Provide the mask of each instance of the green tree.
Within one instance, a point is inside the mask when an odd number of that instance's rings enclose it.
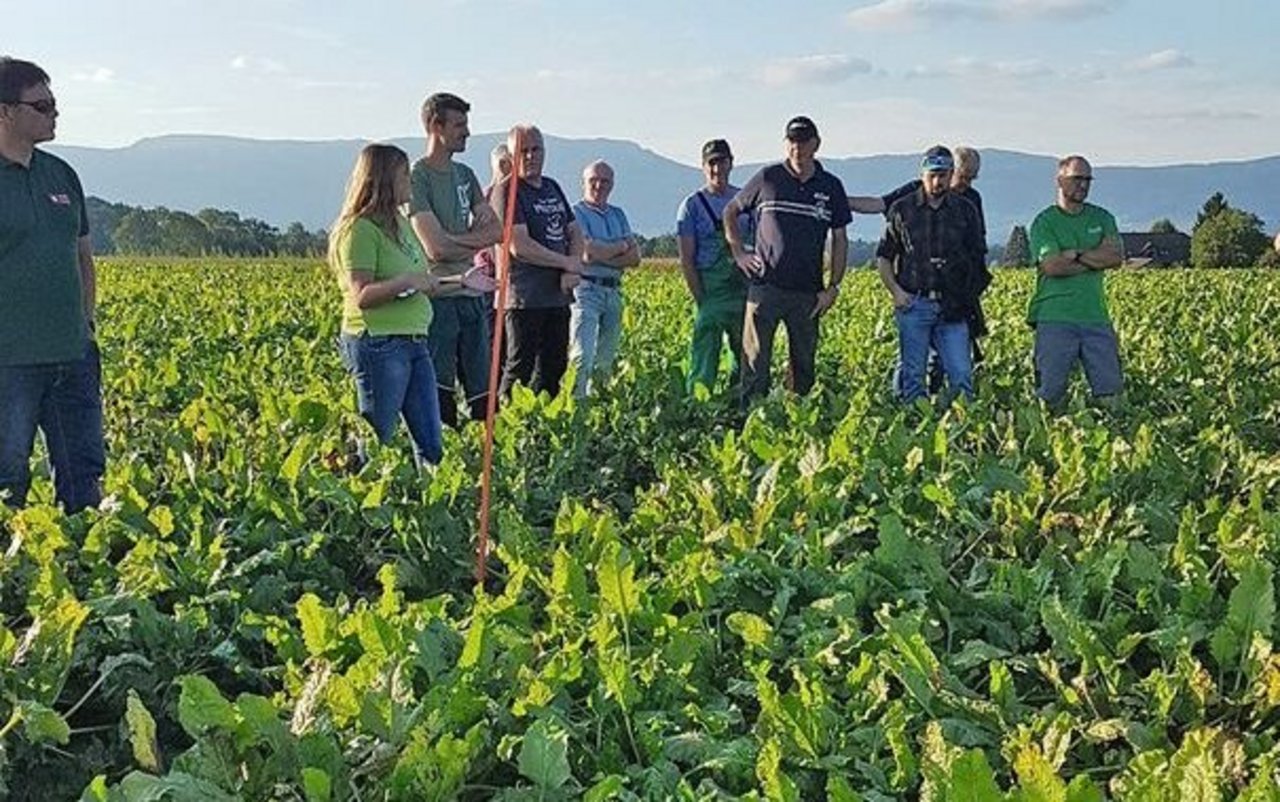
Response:
[[[1273,248],[1267,248],[1255,265],[1258,269],[1265,269],[1280,270],[1280,251]]]
[[[121,218],[112,235],[117,253],[133,255],[150,255],[162,253],[162,244],[163,238],[157,215],[153,211],[137,208],[129,211]]]
[[[1149,229],[1149,233],[1158,234],[1163,234],[1180,233],[1175,224],[1169,218],[1163,218],[1154,222]]]
[[[1222,192],[1216,192],[1208,198],[1198,214],[1197,219],[1193,227],[1193,234],[1206,221],[1231,208]]]
[[[1029,240],[1025,226],[1015,224],[1011,232],[1002,254],[1002,263],[1006,266],[1029,267],[1032,263]]]
[[[197,218],[189,213],[161,208],[156,210],[157,221],[160,232],[160,252],[169,255],[189,257],[204,255],[212,251],[212,237],[208,228]]]
[[[86,200],[86,210],[89,221],[91,243],[95,254],[109,254],[115,252],[114,232],[123,218],[131,209],[128,205],[109,202],[95,196],[89,196]]]
[[[1206,218],[1197,226],[1192,238],[1192,262],[1196,268],[1224,268],[1253,266],[1269,247],[1269,241],[1262,229],[1262,222],[1256,215],[1237,209],[1227,208]]]
[[[638,243],[643,257],[652,258],[678,258],[679,254],[677,241],[675,234],[664,234],[651,238],[638,237]]]

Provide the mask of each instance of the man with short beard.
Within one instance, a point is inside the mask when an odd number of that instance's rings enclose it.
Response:
[[[490,200],[504,223],[510,182],[517,181],[510,251],[509,289],[506,307],[506,359],[502,384],[502,395],[508,395],[516,382],[530,386],[533,391],[557,395],[568,361],[571,291],[579,283],[584,245],[582,233],[562,189],[552,178],[543,175],[546,148],[539,128],[529,125],[514,126],[507,137],[515,171],[496,185]]]
[[[986,261],[986,230],[982,196],[972,184],[978,178],[981,167],[981,158],[978,150],[965,146],[957,146],[953,152],[954,167],[950,187],[951,191],[957,193],[974,206],[977,213],[983,247],[983,261]],[[882,196],[853,196],[848,199],[851,211],[863,214],[887,214],[888,210],[895,202],[916,192],[921,188],[922,182],[917,177]],[[985,316],[979,298],[968,321],[973,363],[976,367],[985,360],[978,340],[988,333]],[[941,389],[943,381],[942,370],[935,351],[931,350],[928,361],[928,392],[933,395]],[[901,398],[901,363],[894,368],[893,393]],[[988,270],[986,282],[991,283]]]
[[[1094,397],[1105,403],[1113,402],[1124,388],[1116,333],[1110,318],[1104,291],[1104,271],[1121,266],[1123,251],[1115,219],[1108,211],[1086,201],[1093,179],[1090,163],[1081,156],[1069,156],[1058,162],[1056,203],[1039,213],[1029,229],[1030,250],[1038,271],[1036,288],[1028,311],[1028,321],[1035,329],[1034,348],[1037,394],[1052,410],[1062,408],[1070,377],[1077,363],[1082,366]]]
[[[94,337],[95,270],[84,194],[76,172],[62,160],[34,146],[54,139],[58,110],[47,73],[33,63],[0,56],[0,495],[9,506],[24,506],[31,483],[30,464],[37,429],[42,432],[52,467],[56,497],[68,514],[99,504],[105,463],[100,356]]]
[[[902,400],[909,403],[926,395],[925,374],[929,348],[936,349],[946,378],[948,400],[958,394],[973,397],[972,360],[968,320],[985,284],[984,245],[981,239],[981,226],[974,206],[950,188],[954,163],[950,150],[937,145],[926,152],[921,161],[921,188],[895,202],[888,211],[885,231],[877,249],[877,264],[882,281],[892,297],[900,347]]]
[[[502,230],[473,171],[452,158],[465,150],[469,132],[467,116],[471,106],[456,95],[438,92],[427,98],[422,107],[422,120],[427,137],[426,153],[411,169],[411,221],[427,255],[429,273],[440,279],[460,276],[472,268],[476,254],[499,241]],[[490,340],[485,294],[458,282],[432,299],[433,315],[428,339],[437,380],[441,422],[455,428],[459,422],[454,388],[461,378],[471,420],[483,420],[487,410]]]

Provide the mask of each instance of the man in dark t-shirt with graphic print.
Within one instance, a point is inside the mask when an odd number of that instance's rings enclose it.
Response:
[[[725,233],[736,263],[749,280],[743,335],[744,362],[743,383],[743,404],[769,391],[773,339],[779,324],[786,326],[789,344],[789,389],[800,395],[808,394],[814,383],[819,318],[835,303],[845,271],[848,243],[845,228],[851,220],[844,187],[839,179],[825,170],[814,158],[821,142],[815,123],[807,117],[794,117],[785,128],[787,159],[758,171],[726,207],[722,216]],[[737,218],[741,212],[750,213],[755,223],[755,251],[747,251]],[[823,256],[829,238],[831,265],[830,281],[823,287]]]
[[[582,270],[583,237],[566,197],[555,180],[542,174],[545,157],[543,138],[538,127],[525,125],[513,127],[508,138],[515,173],[496,184],[490,200],[503,221],[509,180],[517,180],[510,259],[510,283],[506,306],[506,356],[501,391],[506,396],[517,381],[555,396],[567,368],[572,294]]]

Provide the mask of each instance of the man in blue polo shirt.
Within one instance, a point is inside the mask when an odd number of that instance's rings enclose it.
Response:
[[[623,270],[640,264],[640,252],[626,216],[622,209],[607,202],[614,185],[614,171],[606,162],[598,160],[588,165],[583,172],[583,199],[574,204],[573,213],[582,231],[584,242],[581,281],[573,290],[570,327],[571,338],[570,363],[576,367],[574,394],[581,399],[610,376],[617,353],[621,334],[623,300],[621,288]]]
[[[814,382],[819,317],[835,303],[845,270],[848,244],[845,228],[851,220],[845,189],[838,178],[824,170],[814,157],[821,143],[815,123],[802,115],[789,121],[785,129],[787,157],[783,162],[760,169],[724,209],[722,222],[735,262],[749,279],[743,334],[744,363],[743,402],[768,392],[774,335],[780,323],[786,326],[789,343],[790,389],[803,396],[809,392]],[[756,232],[755,251],[747,251],[737,215],[745,211],[752,214]],[[823,256],[828,237],[830,241],[831,282],[823,287]]]
[[[11,507],[24,506],[31,482],[30,464],[37,428],[42,432],[52,467],[57,498],[69,514],[99,504],[105,464],[99,355],[94,341],[95,275],[84,196],[77,174],[68,164],[34,146],[53,139],[58,112],[47,73],[30,62],[0,56],[0,494]]]
[[[676,230],[682,273],[696,307],[690,350],[690,368],[686,387],[692,393],[699,384],[709,391],[715,387],[722,351],[727,341],[730,358],[730,385],[736,393],[740,390],[743,321],[746,296],[746,281],[736,265],[724,235],[722,216],[725,207],[740,190],[729,182],[734,158],[729,144],[724,138],[706,141],[702,149],[703,186],[683,199],[677,211]],[[754,240],[751,216],[742,213],[738,219],[739,230],[749,242]]]

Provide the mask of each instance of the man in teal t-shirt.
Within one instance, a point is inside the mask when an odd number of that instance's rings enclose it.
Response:
[[[0,498],[15,508],[24,505],[31,483],[30,464],[36,430],[42,431],[52,468],[57,498],[69,514],[99,504],[105,463],[100,361],[94,338],[95,272],[84,194],[76,173],[66,162],[34,146],[54,138],[58,110],[47,73],[33,63],[0,56]]]
[[[1059,161],[1057,176],[1057,202],[1037,215],[1029,231],[1031,255],[1039,271],[1036,288],[1029,307],[1028,321],[1035,329],[1034,360],[1037,379],[1037,395],[1052,407],[1060,407],[1066,394],[1069,378],[1077,362],[1081,364],[1095,399],[1113,399],[1124,389],[1116,334],[1110,319],[1104,293],[1104,270],[1115,268],[1124,260],[1114,216],[1102,208],[1086,202],[1093,179],[1090,163],[1081,156],[1070,156]]]
[[[472,268],[476,253],[497,243],[501,237],[501,226],[472,170],[452,158],[466,149],[470,104],[450,93],[435,93],[425,100],[421,116],[427,137],[426,154],[411,167],[410,218],[426,253],[430,273],[438,279],[453,282]],[[472,420],[482,420],[486,414],[490,355],[489,317],[484,294],[456,282],[433,298],[434,317],[428,339],[436,375],[442,423],[455,427],[459,424],[454,387],[461,382]]]

